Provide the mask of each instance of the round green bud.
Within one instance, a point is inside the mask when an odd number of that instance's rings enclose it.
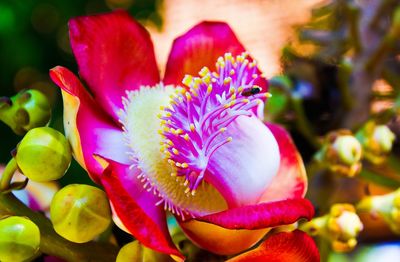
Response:
[[[77,184],[72,184],[63,188],[57,192],[52,200],[50,208],[50,217],[54,228],[56,232],[67,240],[78,243],[83,243],[92,240],[107,229],[111,222],[111,212],[108,200],[105,193],[101,190],[93,186]]]
[[[17,134],[22,135],[34,128],[47,125],[51,117],[51,108],[46,96],[38,90],[31,89],[29,90],[24,90],[10,98],[4,97],[0,99],[0,119],[4,122]]]
[[[15,158],[19,168],[25,176],[34,181],[41,182],[45,182],[59,179],[65,174],[70,164],[72,158],[70,145],[64,135],[54,129],[47,127],[39,127],[31,130],[27,133],[18,146]]]
[[[172,261],[172,259],[167,255],[160,253],[157,252],[151,249],[144,247],[139,241],[135,240],[135,241],[129,243],[122,247],[118,254],[116,261],[117,262],[131,262],[156,261],[163,262]]]
[[[38,251],[40,243],[40,233],[39,229],[33,222],[28,219],[21,217],[16,216],[13,216],[0,220],[0,261],[4,262],[25,261],[34,256]]]

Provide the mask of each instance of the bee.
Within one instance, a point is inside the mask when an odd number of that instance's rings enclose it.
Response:
[[[261,92],[261,87],[257,86],[252,86],[254,87],[244,89],[241,93],[242,95],[247,97],[250,96],[255,95]]]

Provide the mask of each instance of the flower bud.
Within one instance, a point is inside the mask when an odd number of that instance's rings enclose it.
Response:
[[[130,243],[129,243],[122,247],[118,254],[116,261],[117,262],[131,262],[154,261],[159,261],[161,262],[166,261],[171,261],[171,258],[167,255],[160,253],[157,252],[142,245],[139,241],[136,240]]]
[[[364,153],[364,157],[369,161],[374,164],[378,165],[383,163],[386,159],[387,155],[390,153],[395,137],[394,133],[385,125],[377,125],[371,121],[366,124],[357,132],[356,136],[362,145]]]
[[[40,243],[40,233],[39,229],[33,222],[28,219],[21,217],[16,216],[12,216],[0,220],[0,261],[4,262],[19,261],[25,261],[34,256],[38,252]]]
[[[355,212],[355,208],[350,204],[336,204],[331,207],[330,212],[324,216],[315,218],[305,224],[301,225],[300,229],[313,236],[320,236],[330,241],[333,250],[337,252],[347,252],[352,250],[357,244],[356,238],[363,229],[363,225],[359,217]]]
[[[63,134],[49,127],[40,127],[31,130],[27,133],[17,147],[16,160],[19,168],[25,176],[34,181],[41,182],[45,182],[61,178],[67,170],[71,162],[71,151],[69,143]]]
[[[382,217],[394,233],[400,235],[400,189],[388,194],[376,196],[370,196],[363,199],[360,202],[357,206],[358,211],[363,212],[367,212],[374,216],[378,215]]]
[[[54,228],[57,233],[66,239],[78,243],[83,243],[92,240],[107,229],[111,221],[111,213],[109,203],[105,193],[101,190],[93,186],[76,184],[72,184],[65,187],[56,193],[51,203],[50,210],[50,217]]]
[[[329,169],[332,173],[338,173],[345,176],[352,177],[359,173],[361,170],[361,161],[362,149],[361,145],[357,139],[352,135],[350,131],[344,130],[339,130],[331,133],[326,137],[322,147],[316,155],[315,159],[322,165]]]
[[[4,97],[0,99],[0,119],[10,127],[16,134],[21,135],[25,134],[30,129],[47,125],[51,116],[51,109],[47,97],[38,90],[31,89],[29,90],[24,90],[10,98]]]

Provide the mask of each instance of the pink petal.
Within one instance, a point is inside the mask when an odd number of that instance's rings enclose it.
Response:
[[[258,261],[281,262],[319,262],[320,258],[318,250],[312,238],[302,231],[297,230],[292,232],[283,232],[272,235],[258,247],[233,258],[226,262],[235,262]]]
[[[277,175],[273,178],[272,182],[266,190],[261,199],[262,202],[302,197],[304,196],[307,190],[307,177],[304,165],[301,157],[294,143],[285,129],[277,125],[271,124],[266,125],[273,134],[278,142],[281,159],[279,170]]]
[[[209,22],[205,21],[195,26],[183,35],[175,39],[168,60],[164,79],[164,83],[169,84],[181,85],[183,79],[186,74],[195,75],[206,65],[211,71],[215,71],[215,64],[218,58],[229,52],[234,56],[239,55],[245,51],[245,49],[227,23],[219,22]],[[266,90],[266,82],[256,84],[258,84]]]
[[[212,184],[225,198],[230,208],[235,207],[256,204],[274,177],[277,173],[279,165],[279,151],[277,143],[273,135],[265,125],[255,117],[240,116],[232,123],[228,126],[224,136],[228,137],[232,137],[232,141],[217,149],[211,157],[207,167],[208,172],[205,177],[206,181]]]
[[[101,182],[113,206],[114,211],[127,230],[144,245],[159,252],[176,256],[183,258],[172,242],[167,227],[165,212],[162,206],[155,205],[160,200],[152,193],[144,189],[142,184],[137,177],[139,170],[131,169],[126,165],[119,164],[110,160],[106,160],[109,164],[101,178]]]
[[[93,154],[98,154],[121,163],[129,163],[126,146],[124,142],[122,130],[107,116],[89,95],[77,77],[67,69],[59,66],[50,70],[50,76],[55,83],[62,89],[64,106],[64,126],[66,135],[70,142],[72,147],[75,159],[87,170],[94,180],[98,181],[98,177],[102,174],[104,168],[93,158]]]
[[[309,200],[302,198],[298,198],[296,199],[291,199],[245,206],[231,209],[201,217],[196,218],[196,220],[207,222],[229,229],[259,229],[291,224],[302,218],[311,219],[314,214],[314,209]]]
[[[127,12],[123,11],[117,11],[108,14],[80,17],[73,19],[69,22],[71,45],[80,70],[80,74],[88,85],[96,100],[114,119],[118,119],[117,113],[122,106],[122,98],[125,94],[126,90],[133,90],[137,89],[142,85],[154,85],[160,81],[159,74],[156,63],[152,42],[148,33],[140,24],[131,18]]]

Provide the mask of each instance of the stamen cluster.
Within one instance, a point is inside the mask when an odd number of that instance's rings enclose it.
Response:
[[[253,110],[261,104],[270,93],[261,93],[261,88],[255,84],[261,77],[255,61],[251,61],[245,53],[234,58],[230,53],[226,53],[223,57],[219,57],[216,64],[216,72],[212,72],[205,66],[199,73],[199,77],[194,77],[187,74],[183,80],[183,84],[189,89],[182,88],[176,89],[176,93],[171,96],[171,106],[160,108],[164,111],[160,115],[162,127],[159,132],[164,138],[160,149],[166,157],[169,164],[176,167],[176,172],[171,173],[171,176],[185,177],[184,186],[186,186],[185,193],[194,195],[199,185],[204,178],[210,158],[218,148],[232,141],[233,137],[225,134],[230,124],[240,116],[254,116]]]

